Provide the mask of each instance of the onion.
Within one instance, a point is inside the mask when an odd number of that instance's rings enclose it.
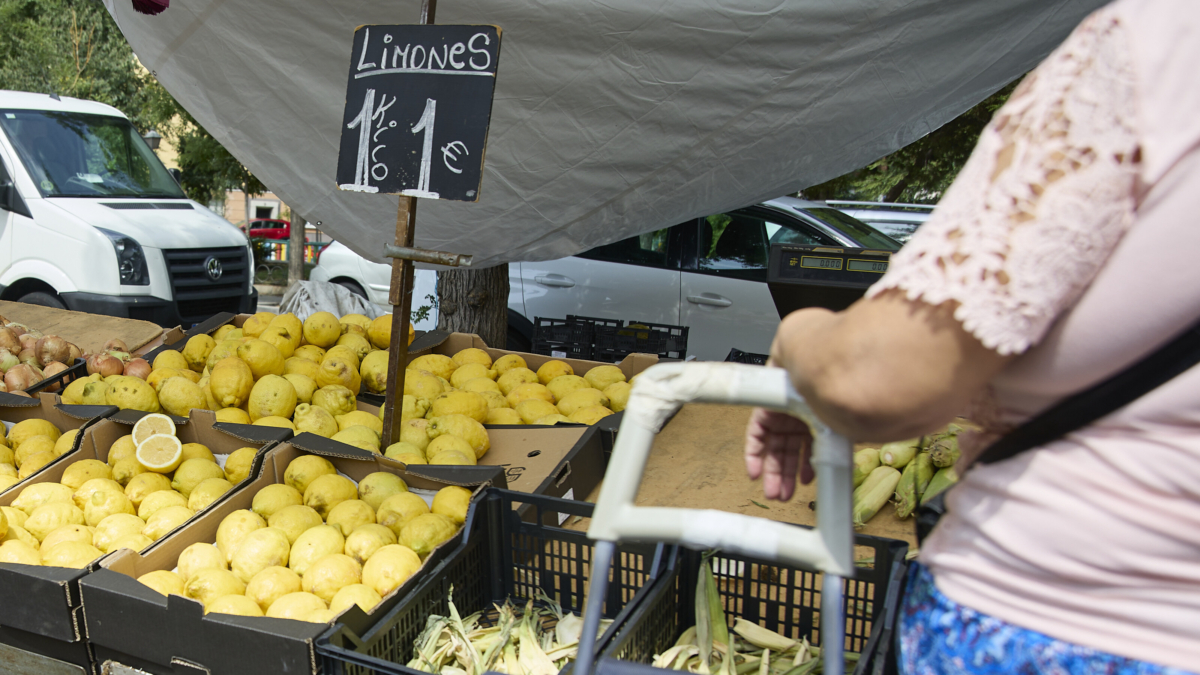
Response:
[[[123,362],[129,361],[132,356],[129,352],[114,350],[109,350],[107,354]]]
[[[29,398],[33,398],[32,397],[29,393],[22,391],[9,391],[8,393]]]
[[[2,380],[1,378],[0,381],[0,392],[6,392],[8,391],[7,387]]]
[[[83,354],[81,349],[73,343],[68,343],[69,353],[70,362],[73,364],[77,359],[83,358]]]
[[[69,369],[66,364],[55,361],[47,364],[43,372],[43,379],[49,378]],[[57,392],[61,387],[60,383],[56,383],[48,386],[45,390],[49,392]]]
[[[150,363],[143,359],[139,358],[135,358],[125,363],[123,374],[127,376],[137,377],[144,380],[148,378],[152,370]]]
[[[26,350],[35,351],[36,349],[37,342],[39,338],[34,336],[30,333],[25,333],[19,337],[20,344],[22,350]]]
[[[36,367],[41,365],[35,352],[30,349],[23,349],[17,354],[20,363]]]
[[[23,324],[14,322],[7,325],[6,327],[17,337],[24,334],[28,331],[28,327]]]
[[[21,348],[21,344],[19,340],[18,335],[8,328],[0,329],[0,348],[6,349],[14,353],[19,352]]]
[[[108,352],[115,351],[126,352],[130,351],[127,345],[123,340],[117,339],[111,339],[103,346],[103,351]]]
[[[52,362],[65,363],[70,357],[70,349],[68,343],[59,336],[49,335],[37,341],[35,351],[42,363],[48,365]]]
[[[99,373],[102,377],[123,374],[124,366],[120,360],[106,354],[97,354],[88,358],[87,363],[87,368],[89,375]]]
[[[43,378],[39,377],[33,368],[25,364],[20,364],[10,369],[4,376],[4,382],[10,392],[18,391],[22,391],[37,383]]]
[[[19,358],[9,350],[5,349],[0,349],[0,372],[5,372],[14,366],[19,364],[20,362]]]

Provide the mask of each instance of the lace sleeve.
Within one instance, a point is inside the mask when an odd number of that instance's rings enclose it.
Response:
[[[1076,302],[1133,221],[1138,157],[1134,77],[1125,35],[1110,7],[1094,13],[1016,89],[982,134],[978,146],[930,219],[892,259],[889,272],[867,292],[872,297],[888,289],[902,289],[909,299],[937,305],[947,301],[957,301],[956,319],[987,347],[1001,354],[1021,353],[1040,340],[1058,316]]]

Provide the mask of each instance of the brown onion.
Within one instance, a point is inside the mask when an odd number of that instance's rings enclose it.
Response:
[[[144,380],[148,378],[152,370],[150,363],[143,359],[139,358],[135,358],[125,363],[123,374],[127,376],[137,377]]]
[[[9,391],[8,393],[29,398],[33,397],[28,393],[24,391]]]
[[[33,368],[25,364],[20,364],[10,369],[4,376],[4,382],[10,392],[25,390],[43,379],[39,375]]]
[[[6,386],[2,380],[1,378],[0,380],[0,392],[7,392],[8,390],[7,386]]]
[[[103,346],[103,351],[108,352],[115,351],[126,352],[130,351],[127,345],[122,339],[111,339]]]
[[[123,362],[127,362],[132,356],[130,353],[122,351],[115,350],[107,351],[107,354],[113,357],[118,359]]]
[[[19,337],[22,350],[26,350],[35,351],[38,339],[30,333],[25,333]]]
[[[6,327],[17,337],[24,334],[28,332],[28,327],[23,324],[14,322],[7,325]]]
[[[42,363],[48,365],[52,362],[66,363],[70,356],[70,349],[68,343],[59,336],[49,335],[38,340],[36,344],[35,351]]]
[[[120,360],[106,354],[99,354],[88,357],[87,364],[87,368],[89,375],[99,373],[102,377],[123,374],[124,365]]]
[[[17,354],[20,363],[37,367],[41,365],[36,353],[30,349],[23,349]]]
[[[78,359],[83,358],[83,352],[78,346],[73,343],[68,343],[70,363],[74,363]]]
[[[18,335],[8,328],[4,328],[0,330],[0,347],[8,350],[14,353],[19,352],[21,348],[21,344]]]
[[[12,367],[19,364],[20,362],[17,356],[7,349],[0,349],[0,372],[5,372]]]
[[[64,371],[68,370],[68,366],[66,364],[55,361],[47,364],[43,372],[43,379],[52,377]],[[48,386],[44,391],[53,392],[58,391],[61,387],[60,383],[55,383]]]

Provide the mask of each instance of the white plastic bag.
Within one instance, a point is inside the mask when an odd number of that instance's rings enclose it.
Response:
[[[291,313],[303,321],[313,314],[322,311],[329,312],[339,317],[353,313],[362,314],[372,319],[387,313],[384,309],[337,284],[317,281],[300,281],[291,285],[285,293],[280,304],[280,313]]]

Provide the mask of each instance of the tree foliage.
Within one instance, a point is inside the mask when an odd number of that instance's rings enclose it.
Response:
[[[0,89],[52,94],[96,101],[113,106],[127,115],[140,134],[154,129],[178,146],[183,187],[190,197],[205,204],[222,197],[227,189],[241,189],[254,195],[267,189],[176,102],[173,98],[140,63],[102,3],[95,0],[0,0]]]
[[[802,197],[819,200],[832,199],[917,203],[936,203],[969,158],[984,128],[1018,84],[1018,79],[951,121],[917,141],[860,169],[803,190]]]

